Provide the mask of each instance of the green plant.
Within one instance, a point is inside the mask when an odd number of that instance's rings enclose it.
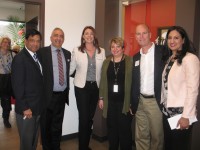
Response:
[[[9,33],[12,35],[12,38],[14,45],[19,45],[21,49],[24,47],[25,33],[25,23],[21,23],[19,22],[19,18],[15,16],[9,16],[8,19],[10,22],[7,28]]]

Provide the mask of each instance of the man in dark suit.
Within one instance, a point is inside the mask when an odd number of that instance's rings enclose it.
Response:
[[[65,105],[66,102],[68,105],[69,82],[69,66],[71,57],[71,53],[62,47],[62,45],[64,41],[64,34],[63,30],[59,28],[55,28],[52,33],[50,38],[51,40],[51,45],[40,49],[38,54],[41,59],[41,63],[43,68],[43,72],[45,93],[45,109],[42,115],[41,124],[41,131],[43,150],[60,150],[60,144],[62,133],[62,127]]]
[[[135,115],[136,119],[135,138],[136,145],[136,149],[141,150],[139,149],[147,150],[151,149],[152,150],[163,150],[163,135],[162,114],[159,108],[161,91],[161,80],[162,72],[164,65],[162,61],[162,57],[163,49],[150,41],[151,35],[150,31],[147,25],[141,24],[136,27],[136,39],[141,48],[139,52],[133,57],[132,90],[132,110]]]
[[[42,68],[37,56],[36,52],[37,52],[40,46],[41,40],[41,33],[34,29],[26,31],[25,40],[25,48],[23,48],[19,54],[14,57],[12,65],[12,71],[11,78],[13,90],[16,100],[15,110],[16,112],[16,118],[20,139],[20,150],[36,150],[37,145],[38,133],[38,128],[40,123],[39,121],[41,112],[43,108],[43,83]]]

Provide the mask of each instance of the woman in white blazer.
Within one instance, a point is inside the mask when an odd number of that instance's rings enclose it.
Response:
[[[105,58],[105,53],[104,49],[100,48],[98,42],[94,28],[90,26],[86,26],[83,30],[81,38],[81,44],[78,48],[74,48],[72,52],[72,58],[70,68],[70,74],[71,74],[75,71],[76,71],[74,79],[75,90],[75,94],[79,116],[79,150],[90,150],[89,145],[90,137],[92,130],[91,128],[93,123],[93,119],[95,112],[99,96],[99,86],[101,70],[102,65]]]
[[[164,130],[165,146],[165,150],[190,150],[190,145],[192,130],[192,122],[196,117],[196,105],[198,94],[199,81],[200,73],[200,65],[198,57],[194,55],[194,51],[193,51],[191,46],[190,41],[186,32],[182,27],[178,26],[172,26],[168,31],[166,37],[166,46],[169,50],[169,55],[166,60],[167,61],[162,77],[161,103],[163,106],[163,122]],[[167,119],[178,115],[181,116],[177,120],[177,124],[176,129],[171,129],[169,123]]]

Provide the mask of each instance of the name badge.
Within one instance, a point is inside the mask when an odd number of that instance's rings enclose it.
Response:
[[[138,66],[139,66],[139,60],[137,61],[135,61],[135,67]]]
[[[118,92],[118,85],[116,84],[114,85],[113,86],[113,92]]]

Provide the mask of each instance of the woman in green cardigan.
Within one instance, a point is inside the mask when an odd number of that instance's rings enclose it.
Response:
[[[107,120],[108,137],[109,143],[109,150],[118,150],[120,145],[120,150],[132,150],[132,133],[131,128],[132,116],[130,112],[130,103],[132,72],[132,59],[128,56],[124,54],[124,43],[123,38],[117,37],[110,40],[110,48],[112,55],[105,60],[103,64],[102,69],[100,84],[99,91],[99,101],[98,106],[99,104],[100,109],[103,109],[103,115]]]

